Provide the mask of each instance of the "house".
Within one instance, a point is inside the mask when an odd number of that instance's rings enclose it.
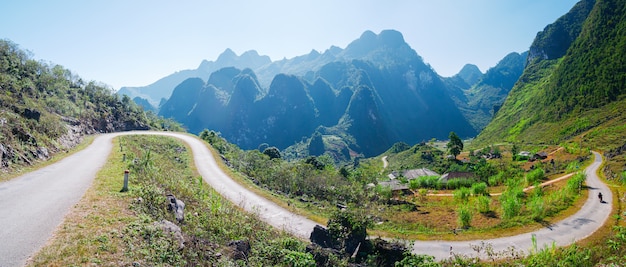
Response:
[[[476,179],[476,177],[474,173],[468,172],[450,172],[442,175],[439,180],[440,182],[444,182],[445,183],[452,179]]]
[[[398,175],[399,175],[397,171],[393,171],[392,173],[387,176],[392,180],[387,181],[379,182],[379,185],[383,186],[390,187],[394,194],[410,194],[411,192],[409,189],[408,183],[403,183],[397,179]],[[403,177],[410,181],[411,180],[426,176],[439,176],[439,174],[433,171],[426,168],[420,168],[418,169],[405,170],[401,173]]]
[[[530,158],[531,161],[538,160],[542,160],[547,158],[548,157],[548,153],[543,151],[536,153]]]
[[[438,176],[440,175],[435,172],[426,168],[421,168],[419,169],[406,170],[403,172],[403,176],[409,180],[418,178],[424,176]]]
[[[378,184],[385,187],[390,187],[393,194],[409,194],[411,193],[409,189],[408,184],[404,184],[400,181],[396,179],[393,180],[380,182]]]

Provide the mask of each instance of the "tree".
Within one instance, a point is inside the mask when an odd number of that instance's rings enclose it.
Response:
[[[449,139],[451,140],[447,143],[447,147],[450,153],[450,154],[454,155],[455,159],[460,153],[463,149],[463,143],[462,141],[455,132],[450,132]]]
[[[268,147],[270,148],[266,148],[263,152],[263,154],[267,155],[271,158],[270,159],[278,158],[279,159],[281,158],[281,154],[279,149],[275,147]]]

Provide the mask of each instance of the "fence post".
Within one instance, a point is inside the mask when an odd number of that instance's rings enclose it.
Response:
[[[128,190],[128,176],[130,171],[129,170],[125,170],[124,173],[124,183],[123,187],[120,192],[127,192]]]

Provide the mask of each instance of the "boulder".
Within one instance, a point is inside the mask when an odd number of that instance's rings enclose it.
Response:
[[[319,225],[316,225],[313,230],[310,236],[310,240],[311,242],[320,246],[323,248],[328,248],[332,247],[332,240],[329,231],[325,228]]]
[[[172,236],[178,243],[178,249],[181,250],[184,248],[185,239],[182,233],[182,229],[177,225],[167,220],[162,220],[154,223],[155,226],[161,229],[164,233],[168,233],[172,235]]]
[[[179,199],[177,199],[174,195],[170,194],[167,194],[168,204],[168,211],[170,211],[174,213],[176,217],[176,219],[178,223],[182,223],[184,220],[184,210],[185,206],[184,202]]]
[[[235,260],[246,260],[250,252],[251,248],[250,244],[248,241],[244,240],[236,240],[228,243],[228,246],[230,250],[230,257]]]

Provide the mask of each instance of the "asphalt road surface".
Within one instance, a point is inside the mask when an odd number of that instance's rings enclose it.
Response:
[[[196,168],[206,182],[222,195],[245,210],[258,215],[261,219],[277,228],[285,230],[300,238],[308,238],[316,223],[299,215],[294,214],[270,201],[259,196],[235,182],[221,171],[203,141],[189,135],[169,132],[125,132],[97,136],[91,146],[56,163],[6,182],[0,183],[0,201],[3,205],[0,211],[0,267],[24,265],[28,258],[39,250],[52,235],[54,231],[62,222],[64,217],[79,200],[90,185],[99,169],[103,166],[112,148],[111,140],[116,136],[134,134],[166,135],[181,139],[191,147]],[[591,234],[607,220],[611,211],[612,193],[598,178],[595,173],[601,162],[600,154],[594,152],[595,161],[587,170],[587,185],[591,186],[589,199],[578,213],[552,226],[530,233],[515,236],[483,241],[493,245],[496,250],[512,247],[526,251],[532,247],[531,235],[536,235],[539,247],[550,245],[554,242],[559,246],[570,244]],[[450,256],[450,247],[456,254],[477,255],[468,245],[481,243],[478,241],[451,242],[447,241],[414,241],[413,252],[432,255],[439,259],[444,259]],[[606,203],[600,204],[596,197],[598,190],[603,193]]]

